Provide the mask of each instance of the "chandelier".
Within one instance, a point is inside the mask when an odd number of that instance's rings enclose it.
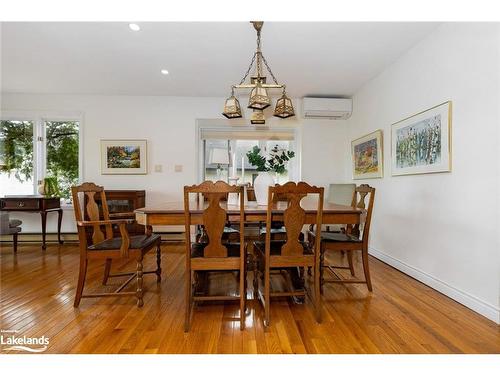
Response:
[[[245,74],[239,83],[231,86],[231,95],[226,99],[223,114],[227,119],[242,118],[242,113],[239,101],[235,95],[235,89],[250,89],[250,95],[247,107],[252,109],[251,124],[265,124],[265,119],[263,110],[271,105],[271,99],[268,93],[268,89],[282,89],[282,96],[277,100],[273,116],[281,118],[286,118],[294,116],[294,108],[291,100],[286,94],[286,86],[283,84],[279,84],[261,51],[261,30],[264,23],[260,21],[251,21],[257,33],[257,49]],[[274,83],[270,84],[266,83],[266,77],[263,73],[263,64],[270,75]],[[250,82],[245,83],[251,70],[255,64],[255,71],[254,75],[250,77]]]

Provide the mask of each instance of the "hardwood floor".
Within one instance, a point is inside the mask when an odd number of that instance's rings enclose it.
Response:
[[[190,334],[183,333],[184,294],[183,281],[184,264],[183,245],[163,244],[163,280],[159,288],[153,275],[145,276],[144,308],[137,308],[134,297],[83,299],[78,309],[72,308],[77,278],[79,257],[77,244],[49,244],[45,253],[38,245],[20,244],[17,255],[12,254],[11,245],[1,244],[1,311],[0,330],[17,330],[18,334],[35,337],[44,335],[50,339],[48,353],[500,353],[500,327],[494,323],[374,258],[370,259],[374,292],[370,294],[364,285],[326,285],[323,300],[323,324],[316,324],[310,300],[300,306],[286,299],[276,300],[271,307],[271,328],[265,333],[262,322],[262,308],[250,300],[246,321],[246,330],[239,331],[238,303],[204,304],[195,310]],[[101,290],[103,265],[97,262],[89,266],[87,286],[92,290]],[[229,274],[225,277],[217,276],[213,279],[214,288],[233,281]],[[147,256],[145,269],[154,268],[156,258],[152,254]],[[135,268],[131,263],[112,267],[114,272]],[[355,258],[357,272],[361,272],[359,259]],[[121,280],[111,278],[110,283],[117,285]]]

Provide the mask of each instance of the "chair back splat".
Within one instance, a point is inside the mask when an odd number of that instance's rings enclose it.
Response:
[[[286,256],[303,255],[304,249],[300,239],[301,233],[306,220],[306,213],[300,204],[301,200],[309,194],[318,194],[318,203],[316,223],[321,227],[324,188],[312,186],[304,182],[295,183],[289,182],[281,186],[277,185],[269,188],[268,203],[268,207],[266,219],[266,245],[270,244],[271,239],[272,211],[273,203],[278,205],[280,201],[286,201],[287,207],[284,211],[283,216],[284,225],[286,230],[286,240],[281,250],[281,255]]]
[[[375,188],[371,187],[366,184],[362,184],[356,188],[353,194],[352,207],[353,207],[365,210],[365,211],[360,220],[360,224],[356,224],[353,228],[352,233],[355,235],[360,236],[362,231],[362,241],[367,244],[368,243],[368,239],[370,227],[373,208],[375,193]],[[365,202],[368,198],[368,203]]]
[[[89,220],[90,221],[109,220],[109,212],[105,195],[104,188],[91,182],[86,182],[81,185],[72,187],[72,194],[76,220],[81,221]],[[96,224],[90,227],[78,227],[79,237],[79,241],[87,242],[86,228],[91,231],[91,236],[92,244],[96,244],[105,240],[113,238],[113,232],[111,224],[102,225]],[[98,194],[101,202],[102,212],[100,212],[99,207],[96,202],[95,195]]]
[[[240,217],[244,218],[244,199],[242,186],[232,186],[222,181],[218,181],[214,183],[211,181],[206,181],[198,185],[188,186],[184,187],[184,202],[186,243],[190,244],[191,240],[190,235],[190,227],[194,224],[203,224],[206,233],[208,245],[204,247],[204,257],[227,257],[227,247],[223,245],[222,238],[227,217],[227,211],[221,206],[221,202],[225,202],[229,193],[235,193],[239,194],[240,206],[239,204]],[[193,223],[192,220],[190,194],[197,194],[197,198],[201,195],[205,199],[196,199],[197,209],[203,209],[202,223]],[[242,234],[244,230],[244,221],[240,220],[240,230]]]

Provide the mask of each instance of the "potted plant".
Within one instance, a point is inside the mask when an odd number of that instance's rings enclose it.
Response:
[[[254,182],[254,189],[257,202],[258,205],[267,205],[268,195],[268,187],[275,184],[275,177],[286,172],[286,166],[291,159],[295,156],[294,152],[279,148],[276,144],[269,153],[267,157],[261,154],[261,150],[258,146],[254,146],[253,149],[246,154],[250,164],[256,167],[258,175]],[[270,172],[274,172],[275,176],[273,176]]]

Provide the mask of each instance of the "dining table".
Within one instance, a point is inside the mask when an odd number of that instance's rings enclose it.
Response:
[[[152,226],[185,225],[185,210],[183,201],[176,201],[139,208],[134,211],[137,223],[146,226],[146,233],[152,233]],[[326,201],[323,203],[322,224],[347,224],[349,229],[362,221],[365,214],[366,210],[344,205],[340,205]],[[245,223],[261,223],[266,221],[267,211],[268,206],[257,205],[256,201],[250,201],[244,205],[244,219]],[[310,199],[306,197],[301,200],[301,206],[305,212],[305,220],[304,224],[316,224],[318,203],[317,205],[317,199]],[[191,223],[194,225],[203,225],[203,212],[208,204],[205,200],[190,202]],[[239,205],[228,205],[226,201],[219,204],[226,210],[229,222],[239,222],[240,210]],[[278,201],[272,207],[272,221],[283,221],[283,214],[287,207],[287,202],[283,201]],[[294,290],[303,288],[304,280],[299,274],[297,270],[290,270],[290,274]],[[299,298],[294,298],[295,303],[303,303],[303,299]]]
[[[185,225],[184,205],[184,201],[172,201],[139,208],[134,211],[137,223],[149,227],[154,226]],[[323,204],[322,224],[359,224],[365,211],[365,210],[344,205],[340,205],[326,201]],[[261,205],[257,205],[256,201],[250,201],[244,205],[244,219],[245,223],[266,222],[267,206]],[[317,210],[317,200],[307,197],[301,200],[301,206],[305,212],[305,224],[316,224]],[[202,212],[207,206],[207,202],[201,201],[190,202],[190,212],[192,219],[192,225],[203,224]],[[287,202],[280,201],[273,204],[272,209],[272,221],[283,221],[283,213],[287,207]],[[239,205],[229,205],[225,202],[221,202],[221,206],[225,209],[229,217],[229,221],[239,221],[240,209]]]

